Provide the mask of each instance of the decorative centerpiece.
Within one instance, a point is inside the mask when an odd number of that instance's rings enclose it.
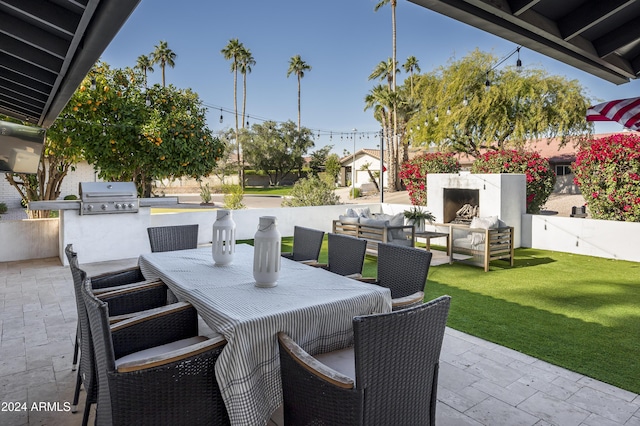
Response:
[[[407,225],[413,225],[416,233],[424,232],[425,228],[425,221],[431,223],[435,220],[435,216],[431,212],[424,210],[418,206],[414,206],[410,209],[404,211],[404,216],[407,221]]]
[[[277,227],[277,218],[273,216],[264,216],[259,218],[259,222],[258,229],[254,238],[254,256],[253,273],[257,287],[274,287],[277,283],[280,272],[281,260],[281,235]]]
[[[212,254],[214,262],[218,265],[226,265],[232,262],[235,252],[235,233],[236,225],[232,218],[232,212],[229,210],[217,210],[217,218],[213,225],[212,242]]]

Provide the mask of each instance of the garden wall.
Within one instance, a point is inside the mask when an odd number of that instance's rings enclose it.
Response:
[[[558,251],[607,258],[640,262],[640,251],[637,244],[640,240],[640,223],[634,222],[625,222],[541,215],[524,214],[522,222],[521,246],[540,249]]]
[[[640,223],[619,222],[554,216],[524,214],[522,218],[521,247],[526,247],[640,262],[640,252],[637,248],[637,243],[640,239]],[[37,219],[39,220],[0,221],[0,261],[24,260],[51,257],[60,257],[58,219]],[[330,231],[332,219],[343,213],[349,205],[332,206],[267,209],[251,209],[234,211],[238,239],[248,239],[254,236],[259,216],[272,215],[277,217],[282,236],[292,236],[294,225],[300,225]],[[78,252],[86,244],[83,250],[82,263],[134,257],[138,254],[125,253],[124,248],[135,245],[142,251],[149,250],[145,231],[136,232],[137,242],[129,241],[131,237],[119,232],[115,233],[121,243],[106,250],[104,245],[92,255],[88,247],[95,244],[96,233],[105,232],[93,227],[86,237],[87,241],[83,243],[81,234],[71,234],[76,241],[68,241],[77,245]],[[147,215],[148,222],[140,223],[139,227],[172,225],[194,223],[200,224],[199,243],[204,244],[211,242],[211,226],[215,219],[215,209],[194,212]],[[403,211],[407,206],[395,204],[375,204],[358,205],[358,207],[368,207],[375,212],[395,213]],[[444,245],[444,241],[433,240],[434,244]],[[93,216],[92,221],[105,216]],[[119,230],[124,224],[118,223]],[[67,211],[65,215],[73,212]]]

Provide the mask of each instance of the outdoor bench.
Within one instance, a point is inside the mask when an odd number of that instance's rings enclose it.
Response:
[[[344,223],[340,220],[333,220],[332,232],[336,234],[348,235],[367,240],[367,254],[377,256],[377,246],[379,242],[410,247],[414,247],[415,243],[415,234],[413,225],[395,226],[386,226],[358,223]]]

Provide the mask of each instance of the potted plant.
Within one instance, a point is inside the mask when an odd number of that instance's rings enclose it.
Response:
[[[424,210],[418,206],[414,206],[407,210],[404,211],[404,216],[407,221],[407,224],[414,226],[416,232],[424,232],[425,221],[431,223],[435,220],[435,216],[431,212]]]

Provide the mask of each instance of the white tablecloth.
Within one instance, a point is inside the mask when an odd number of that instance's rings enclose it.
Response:
[[[277,332],[284,331],[306,350],[312,354],[343,348],[353,343],[352,317],[356,316],[391,311],[391,298],[389,289],[363,283],[283,258],[281,272],[277,287],[257,288],[252,274],[253,246],[238,245],[233,264],[219,267],[212,262],[211,248],[143,254],[138,262],[146,279],[161,278],[179,299],[192,303],[209,326],[224,335],[228,343],[216,363],[216,376],[233,425],[264,425],[282,401]]]

